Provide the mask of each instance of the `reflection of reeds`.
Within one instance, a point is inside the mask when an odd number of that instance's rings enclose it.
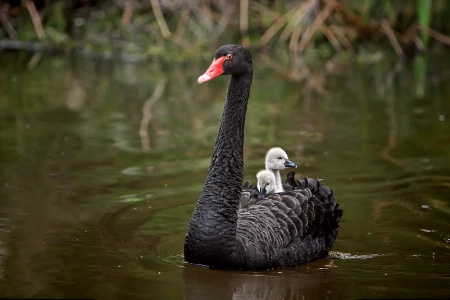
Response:
[[[142,108],[143,118],[142,116],[139,132],[143,149],[147,151],[150,150],[150,140],[148,132],[148,126],[152,118],[152,112],[151,110],[153,106],[160,98],[165,88],[166,82],[164,79],[160,79],[157,83],[154,91],[151,97],[147,100],[145,102]]]
[[[398,133],[398,120],[397,114],[395,108],[395,101],[392,93],[387,93],[386,89],[387,90],[393,90],[393,82],[395,74],[400,71],[398,68],[394,68],[394,69],[387,73],[385,85],[381,87],[381,97],[385,98],[387,101],[386,113],[387,117],[387,123],[389,126],[389,131],[387,135],[387,142],[385,147],[381,150],[380,155],[382,158],[407,171],[411,171],[412,169],[409,165],[400,159],[396,158],[391,152],[397,147]]]

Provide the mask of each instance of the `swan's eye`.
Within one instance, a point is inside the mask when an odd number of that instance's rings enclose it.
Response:
[[[227,54],[226,56],[226,60],[231,60],[233,56],[232,54]]]
[[[279,157],[277,158],[281,160],[282,158],[283,157]]]

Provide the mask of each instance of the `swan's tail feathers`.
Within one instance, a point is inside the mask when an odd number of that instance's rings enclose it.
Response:
[[[294,190],[296,186],[295,177],[295,173],[294,171],[290,171],[287,175],[287,177],[285,182],[283,185],[284,190],[286,191],[290,191]]]
[[[287,175],[284,185],[285,190],[291,191],[294,190],[298,190],[311,189],[314,193],[314,191],[319,190],[322,185],[321,183],[322,179],[304,177],[304,179],[300,180],[296,180],[295,177],[295,173],[294,171],[290,171]],[[328,190],[329,188],[325,186]]]

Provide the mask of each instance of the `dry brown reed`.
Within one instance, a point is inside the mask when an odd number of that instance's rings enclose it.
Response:
[[[27,0],[15,8],[10,0],[0,4],[0,39],[20,39],[31,35],[19,31],[27,26],[17,26],[21,23],[31,22],[37,39],[52,44],[52,38],[46,35],[47,28],[68,36],[73,32],[82,32],[81,37],[77,36],[77,45],[94,43],[105,40],[105,28],[109,28],[108,38],[119,38],[120,42],[105,43],[105,47],[116,45],[126,48],[128,43],[138,43],[143,56],[157,53],[156,47],[166,47],[171,44],[184,49],[209,50],[216,47],[226,41],[240,43],[253,48],[289,51],[294,56],[316,51],[320,48],[325,49],[332,54],[346,52],[355,54],[360,45],[371,44],[377,47],[391,46],[399,57],[403,57],[411,47],[425,51],[428,45],[423,36],[430,37],[439,43],[448,45],[450,38],[446,35],[447,27],[441,16],[446,6],[446,0],[435,0],[432,5],[416,5],[413,1],[397,3],[388,1],[328,0],[304,0],[299,2],[286,0],[258,1],[241,0],[221,1],[199,0],[115,0],[113,8],[108,1],[94,1],[97,5],[93,7],[82,6],[85,1],[77,0],[67,1],[62,4],[58,1],[47,0],[44,6],[36,7],[35,2]],[[61,18],[65,19],[64,24],[72,24],[72,28],[64,25],[55,26]],[[65,5],[63,15],[56,9],[57,5]],[[24,15],[21,11],[28,11],[29,19]],[[118,21],[114,20],[116,14]]]

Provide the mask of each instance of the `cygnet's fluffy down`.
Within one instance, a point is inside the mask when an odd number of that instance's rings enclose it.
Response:
[[[278,147],[272,147],[267,153],[265,159],[265,169],[273,173],[275,177],[275,187],[274,192],[277,193],[284,191],[281,179],[280,170],[290,167],[291,168],[295,168],[298,166],[294,162],[290,161],[286,152],[282,148]]]

